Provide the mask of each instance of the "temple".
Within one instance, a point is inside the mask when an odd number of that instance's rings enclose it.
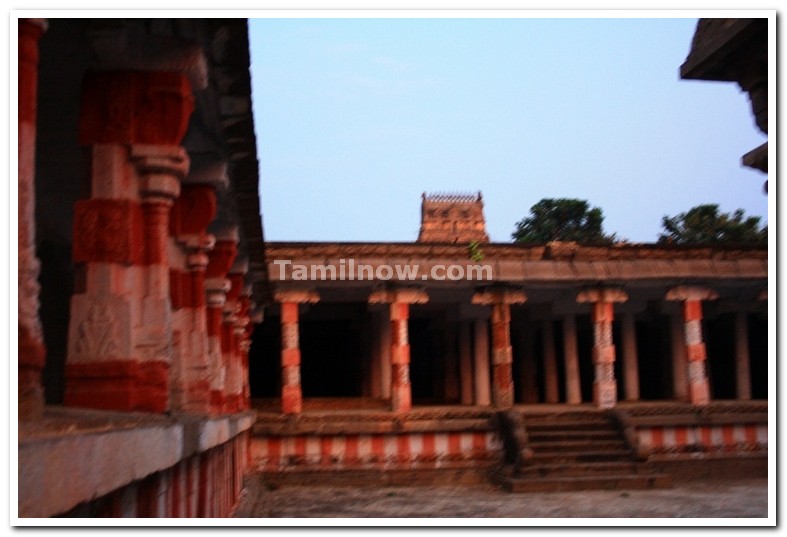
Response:
[[[258,165],[251,104],[248,33],[245,19],[19,19],[18,201],[19,207],[18,406],[18,517],[224,517],[233,514],[246,479],[263,478],[270,484],[342,482],[383,484],[496,482],[510,491],[669,487],[674,477],[768,473],[768,249],[742,246],[697,247],[638,244],[591,246],[568,242],[541,244],[495,243],[487,235],[481,194],[423,194],[420,234],[416,242],[265,242],[258,193]]]

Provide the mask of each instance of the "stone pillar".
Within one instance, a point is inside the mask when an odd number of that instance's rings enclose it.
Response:
[[[609,408],[614,407],[617,401],[617,383],[614,372],[615,354],[615,348],[613,341],[614,303],[625,302],[628,298],[627,294],[621,289],[609,288],[590,288],[579,292],[577,299],[578,303],[592,303],[592,320],[594,327],[593,361],[595,368],[595,375],[593,389],[593,403],[600,408]]]
[[[634,401],[639,400],[640,395],[639,384],[638,361],[635,317],[633,313],[629,312],[622,315],[622,335],[623,345],[622,352],[624,381],[625,399],[629,401]]]
[[[559,384],[556,355],[554,341],[554,334],[553,323],[551,319],[547,319],[543,324],[542,340],[543,346],[543,365],[545,393],[545,403],[559,403]]]
[[[460,321],[458,337],[460,376],[461,393],[460,400],[462,405],[469,405],[473,404],[473,369],[472,340],[469,321]]]
[[[237,228],[233,226],[216,229],[216,240],[215,245],[208,255],[209,261],[205,275],[205,290],[207,297],[206,319],[207,323],[209,376],[210,386],[210,405],[212,413],[220,413],[224,411],[227,368],[224,350],[227,346],[228,341],[223,329],[224,313],[228,293],[231,289],[231,282],[227,277],[237,257],[237,245],[239,237]]]
[[[245,275],[248,269],[248,263],[246,259],[236,258],[235,262],[228,275],[230,286],[223,311],[222,342],[222,350],[226,367],[226,380],[224,388],[224,408],[226,412],[239,412],[242,406],[243,392],[243,366],[240,351],[240,345],[245,329],[241,315],[241,303],[240,298],[245,286]]]
[[[682,315],[678,314],[670,314],[670,334],[672,365],[673,396],[676,400],[683,401],[688,400],[687,379],[687,372],[686,349],[684,343],[683,324]]]
[[[735,315],[735,353],[736,359],[735,363],[736,379],[736,398],[743,400],[750,400],[752,396],[751,391],[750,358],[748,336],[748,323],[746,313],[738,311]]]
[[[392,375],[391,362],[391,343],[392,339],[391,328],[390,313],[389,308],[385,308],[381,313],[380,322],[380,346],[379,351],[381,378],[381,390],[382,398],[387,400],[391,398]]]
[[[275,300],[280,303],[281,313],[281,355],[282,377],[281,397],[282,413],[287,414],[299,414],[302,410],[302,399],[301,376],[300,372],[301,356],[299,344],[299,304],[308,303],[312,304],[319,302],[319,296],[316,292],[310,291],[291,290],[275,292]]]
[[[194,173],[193,168],[181,189],[181,195],[174,204],[170,218],[170,231],[172,246],[169,250],[170,267],[169,271],[173,326],[172,403],[173,410],[188,412],[206,413],[210,411],[210,367],[207,323],[205,278],[209,261],[208,254],[215,244],[215,237],[206,231],[216,212],[216,198],[215,187],[211,184],[194,183],[192,177]]]
[[[679,286],[669,290],[666,296],[666,300],[683,301],[684,323],[684,341],[687,363],[688,391],[689,401],[695,405],[706,405],[710,399],[710,388],[706,370],[706,351],[702,333],[702,300],[714,300],[719,296],[715,291],[703,287]]]
[[[512,368],[512,349],[510,339],[510,304],[523,304],[527,300],[524,292],[504,289],[491,288],[476,292],[472,299],[472,304],[491,305],[492,353],[493,379],[492,384],[492,401],[495,408],[506,409],[512,407],[514,403],[514,390]]]
[[[484,319],[478,319],[474,321],[474,362],[475,382],[474,387],[475,405],[482,406],[491,406],[489,369],[490,371],[489,356],[489,329],[488,320]]]
[[[241,331],[237,336],[238,346],[238,354],[240,354],[242,382],[242,397],[239,410],[247,410],[251,408],[250,393],[249,364],[249,353],[251,346],[251,340],[255,326],[253,320],[255,305],[251,298],[253,292],[253,288],[252,284],[246,284],[240,298],[241,308],[239,315],[239,327]]]
[[[422,304],[428,301],[428,295],[422,290],[410,288],[391,288],[373,292],[369,298],[369,304],[375,304],[384,303],[389,304],[391,333],[391,391],[392,411],[397,412],[408,412],[412,406],[412,395],[409,375],[410,349],[408,334],[409,304]]]
[[[36,255],[35,222],[35,159],[39,42],[47,26],[43,19],[18,19],[18,248],[18,416],[20,420],[41,418],[44,406],[44,393],[41,379],[46,353],[39,313],[39,282],[40,263]]]
[[[169,241],[169,212],[180,190],[180,181],[188,172],[189,160],[184,149],[178,146],[186,130],[193,105],[190,84],[185,75],[168,72],[88,72],[83,82],[79,140],[91,148],[91,198],[77,202],[74,209],[73,260],[84,265],[84,291],[72,296],[66,378],[65,404],[119,410],[165,411],[169,409],[169,377],[172,353],[172,333],[168,251]]]
[[[563,320],[564,358],[566,401],[569,404],[580,404],[582,401],[578,353],[576,327],[576,319],[574,315],[566,315]]]

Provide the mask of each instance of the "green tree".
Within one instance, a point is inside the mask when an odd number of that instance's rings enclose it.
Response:
[[[720,213],[718,205],[714,204],[704,204],[692,208],[686,212],[670,217],[665,215],[662,219],[663,232],[659,236],[657,241],[661,244],[690,245],[717,245],[721,244],[744,245],[767,245],[767,226],[760,227],[760,217],[745,216],[743,209],[738,209],[731,213]]]
[[[544,243],[554,241],[573,241],[584,244],[610,244],[616,240],[615,235],[607,235],[603,233],[602,225],[604,217],[601,209],[596,207],[591,208],[586,200],[563,198],[554,199],[544,198],[530,208],[530,216],[518,222],[512,236],[515,242],[532,243]]]

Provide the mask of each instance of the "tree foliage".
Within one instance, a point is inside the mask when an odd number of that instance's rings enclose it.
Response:
[[[552,199],[544,198],[530,208],[530,216],[518,222],[512,236],[515,242],[522,242],[545,243],[553,241],[573,241],[583,244],[611,244],[615,239],[615,235],[605,235],[602,228],[604,217],[601,209],[596,207],[591,208],[586,200],[563,198]]]
[[[745,216],[743,209],[738,209],[731,213],[720,213],[718,205],[714,204],[705,204],[696,206],[685,212],[672,217],[666,216],[662,217],[662,225],[663,231],[658,238],[658,242],[662,244],[691,245],[718,245],[722,244],[739,245],[767,245],[767,226],[760,227],[760,217]]]

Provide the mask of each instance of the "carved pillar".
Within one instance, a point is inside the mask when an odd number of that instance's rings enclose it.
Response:
[[[380,322],[380,330],[379,351],[381,378],[381,391],[383,399],[391,399],[392,374],[391,361],[391,343],[392,339],[390,315],[389,308],[385,308],[381,313]]]
[[[46,354],[39,314],[39,280],[40,264],[35,251],[35,158],[39,41],[47,26],[43,19],[19,19],[18,24],[18,240],[18,336],[19,340],[18,361],[18,415],[20,420],[41,418],[44,405],[44,395],[41,379]]]
[[[510,338],[510,304],[523,304],[527,300],[524,292],[502,289],[486,289],[475,293],[471,303],[491,306],[492,352],[493,377],[492,382],[492,401],[495,408],[506,409],[512,407],[514,403],[514,389],[512,369],[512,350]]]
[[[629,312],[622,315],[622,330],[623,350],[622,348],[625,399],[629,401],[634,401],[639,400],[640,395],[639,386],[638,358],[637,350],[636,329],[634,313]]]
[[[550,319],[546,319],[543,324],[542,338],[543,348],[543,365],[545,389],[545,403],[559,403],[559,384],[556,353],[555,349],[553,321]]]
[[[629,297],[622,289],[606,288],[590,288],[580,292],[577,297],[578,303],[592,303],[592,319],[594,331],[593,361],[595,368],[595,375],[593,389],[593,403],[600,408],[609,408],[614,407],[617,401],[617,383],[614,372],[615,350],[613,339],[614,303],[625,302]]]
[[[248,261],[237,258],[228,275],[231,284],[224,307],[222,349],[226,366],[226,381],[224,389],[225,411],[230,412],[237,412],[242,409],[243,397],[243,364],[240,349],[240,344],[245,332],[244,320],[242,314],[241,294],[245,285],[245,275],[248,269]]]
[[[409,288],[400,288],[396,289],[385,289],[373,292],[369,298],[369,304],[389,303],[391,334],[391,405],[394,412],[408,412],[412,406],[412,397],[409,373],[410,353],[408,330],[409,308],[410,304],[419,304],[428,302],[428,296],[421,290]]]
[[[490,378],[489,373],[490,369],[489,350],[489,323],[487,319],[476,319],[474,322],[474,381],[475,379],[474,387],[475,405],[482,406],[491,406],[490,383]]]
[[[738,311],[735,315],[735,346],[736,398],[744,400],[748,400],[752,398],[751,391],[750,356],[748,338],[748,323],[746,313]]]
[[[82,89],[82,106],[80,118],[80,142],[91,147],[91,199],[78,201],[74,213],[74,261],[84,265],[84,291],[72,296],[65,401],[67,405],[122,410],[166,411],[169,407],[169,371],[172,353],[172,341],[168,246],[169,211],[180,190],[180,181],[188,172],[189,158],[179,144],[186,130],[193,103],[189,81],[177,72],[116,72],[86,74]]]
[[[579,404],[582,402],[578,353],[576,327],[576,319],[574,315],[570,314],[564,317],[563,322],[564,358],[566,401],[569,404]]]
[[[239,323],[236,329],[238,346],[238,353],[240,358],[241,370],[241,400],[239,406],[239,410],[246,410],[250,408],[249,358],[249,352],[251,345],[251,339],[254,329],[254,325],[252,321],[252,310],[254,305],[251,299],[252,291],[252,284],[246,284],[240,298],[240,302]]]
[[[206,231],[216,212],[216,194],[214,185],[191,182],[183,185],[180,196],[173,207],[170,219],[170,230],[172,246],[169,250],[170,268],[170,293],[173,310],[173,368],[172,383],[173,409],[189,412],[206,413],[210,411],[210,388],[205,276],[209,261],[208,254],[215,244],[215,237]]]
[[[281,397],[282,413],[287,414],[299,414],[302,410],[302,394],[300,369],[301,357],[299,343],[299,304],[306,303],[315,303],[319,301],[319,297],[316,292],[308,291],[283,291],[275,293],[275,300],[280,303],[281,313],[281,355],[282,377]]]
[[[209,261],[205,275],[205,286],[207,299],[206,319],[207,323],[209,372],[211,409],[214,413],[223,413],[225,402],[225,388],[228,363],[225,362],[225,351],[229,342],[229,336],[224,333],[223,325],[224,317],[224,310],[227,300],[227,295],[231,288],[231,284],[227,276],[237,255],[238,230],[234,227],[220,229],[216,234],[216,244],[209,254]]]
[[[669,290],[666,296],[666,300],[683,301],[684,325],[684,341],[687,364],[688,396],[691,403],[695,405],[706,405],[710,399],[710,389],[706,369],[706,351],[702,333],[702,300],[715,300],[719,296],[715,291],[702,287],[679,286]]]

